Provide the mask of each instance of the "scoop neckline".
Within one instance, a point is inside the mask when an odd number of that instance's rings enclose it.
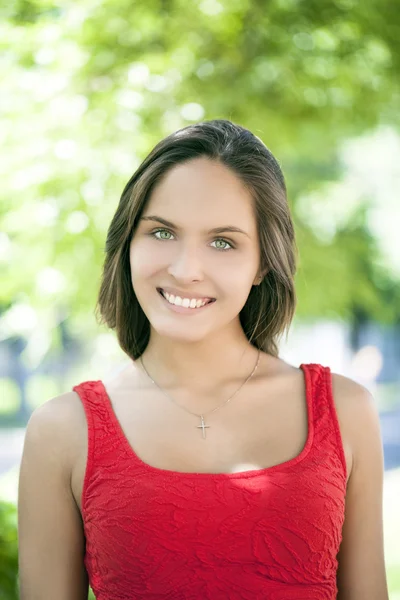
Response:
[[[118,436],[122,443],[126,452],[144,469],[159,475],[168,476],[175,478],[228,479],[235,479],[255,477],[264,474],[289,468],[301,462],[308,454],[312,446],[314,435],[313,402],[313,393],[310,375],[306,364],[301,363],[299,367],[303,373],[307,412],[307,426],[308,428],[306,441],[303,448],[298,455],[290,459],[279,464],[257,469],[229,473],[223,472],[218,473],[208,472],[197,472],[179,471],[160,468],[149,464],[142,460],[136,452],[128,440],[117,417],[113,407],[111,399],[102,380],[96,381],[100,386],[103,398],[105,400],[110,418]]]

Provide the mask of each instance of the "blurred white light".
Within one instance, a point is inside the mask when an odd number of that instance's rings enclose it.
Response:
[[[87,215],[82,211],[77,210],[72,212],[68,217],[65,224],[65,229],[69,232],[75,234],[83,232],[87,228],[89,223],[89,219]]]
[[[51,149],[51,144],[49,140],[44,138],[42,139],[36,139],[32,140],[30,145],[27,146],[28,154],[31,157],[36,157],[45,155]]]
[[[105,333],[97,336],[95,340],[95,350],[98,355],[102,357],[110,357],[114,355],[116,351],[119,347],[114,335],[110,333]]]
[[[38,81],[38,74],[33,71],[20,71],[17,82],[18,87],[23,90],[31,90],[37,85]]]
[[[70,29],[74,28],[75,30],[79,32],[86,18],[90,16],[91,6],[95,6],[97,4],[93,2],[93,5],[87,4],[72,3],[63,7],[63,19],[64,27],[66,26]]]
[[[36,64],[45,65],[50,64],[54,61],[55,57],[55,53],[53,49],[47,47],[43,47],[38,50],[34,55],[34,59]]]
[[[0,320],[0,327],[1,335],[0,339],[5,339],[8,337],[15,335],[26,335],[34,329],[39,321],[35,310],[30,305],[22,303],[17,303],[12,306],[3,316]]]
[[[56,143],[54,147],[54,153],[56,157],[65,160],[72,158],[75,155],[77,146],[76,141],[68,139],[64,139]]]
[[[136,161],[136,157],[129,152],[118,149],[114,149],[111,154],[110,161],[110,165],[113,172],[118,173],[124,176],[131,175],[135,169]]]
[[[130,90],[122,90],[117,96],[116,100],[117,104],[130,109],[136,109],[140,108],[143,104],[143,96],[141,93]]]
[[[32,99],[41,102],[49,100],[53,96],[62,91],[69,84],[69,77],[65,73],[57,72],[59,73],[54,73],[46,71],[46,73],[42,72],[34,74],[34,85],[31,86],[32,94]]]
[[[103,196],[103,189],[99,182],[95,180],[88,180],[81,185],[80,190],[83,197],[87,205],[99,205],[100,201]]]
[[[177,131],[183,126],[182,119],[179,113],[174,110],[166,110],[162,117],[162,126],[164,131],[166,135],[173,131]]]
[[[65,123],[65,119],[74,120],[80,119],[87,109],[88,105],[88,99],[83,95],[76,95],[72,96],[57,96],[49,100],[47,111],[52,117],[61,118]]]
[[[44,295],[51,295],[60,292],[65,289],[66,285],[66,281],[64,276],[59,270],[52,267],[45,267],[39,272],[37,276],[36,281],[37,288],[40,293]]]
[[[42,23],[40,29],[37,33],[37,39],[42,43],[52,43],[57,41],[61,37],[62,29],[58,24],[50,23],[46,24]]]
[[[59,210],[54,202],[48,201],[43,201],[38,203],[35,211],[35,219],[38,225],[45,227],[49,227],[55,224],[59,213]]]
[[[46,181],[51,176],[51,169],[50,165],[44,162],[37,162],[39,163],[33,164],[26,168],[15,172],[11,178],[10,183],[10,188],[13,190],[22,190]]]
[[[187,120],[195,121],[200,119],[204,117],[205,112],[204,108],[198,103],[190,103],[183,105],[180,112],[182,117]]]
[[[128,110],[123,110],[116,116],[115,121],[117,127],[123,131],[135,132],[138,131],[139,127],[141,123],[141,119],[138,114]]]
[[[148,80],[150,75],[150,71],[148,67],[145,63],[133,63],[128,70],[128,80],[130,84],[137,85],[144,85]]]
[[[224,7],[221,4],[221,3],[216,0],[204,0],[200,3],[199,7],[201,11],[205,14],[212,16],[219,14],[224,11]]]
[[[90,53],[84,50],[75,40],[64,38],[57,44],[59,61],[68,71],[74,72],[85,64],[90,57]]]
[[[36,368],[39,365],[49,349],[52,341],[48,331],[41,327],[37,327],[28,338],[28,342],[23,352],[23,357],[25,365],[32,369]]]
[[[383,366],[383,358],[379,349],[371,344],[363,347],[356,352],[351,362],[351,367],[353,376],[360,379],[367,380],[372,382],[376,380]]]
[[[152,75],[149,79],[146,85],[146,88],[150,91],[157,93],[161,92],[162,91],[166,88],[168,83],[166,77],[158,75]]]
[[[0,262],[2,263],[6,263],[11,260],[12,248],[12,243],[8,235],[4,232],[0,232]]]

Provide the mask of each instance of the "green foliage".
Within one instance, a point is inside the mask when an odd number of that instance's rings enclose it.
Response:
[[[0,502],[0,598],[7,600],[18,600],[18,560],[17,537],[17,514],[15,506],[9,503]]]

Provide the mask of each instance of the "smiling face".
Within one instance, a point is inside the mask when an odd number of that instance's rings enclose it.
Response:
[[[201,341],[222,328],[237,330],[240,312],[258,275],[259,263],[259,246],[256,222],[251,195],[236,174],[220,163],[202,157],[173,167],[153,190],[132,239],[130,249],[131,279],[136,296],[154,331],[158,334],[179,341]]]

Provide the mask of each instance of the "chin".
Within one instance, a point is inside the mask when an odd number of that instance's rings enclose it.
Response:
[[[171,341],[183,343],[194,343],[202,341],[206,338],[209,332],[206,332],[204,328],[196,327],[191,328],[186,325],[178,326],[162,325],[155,322],[151,324],[151,326],[155,333],[160,337],[170,339]]]

